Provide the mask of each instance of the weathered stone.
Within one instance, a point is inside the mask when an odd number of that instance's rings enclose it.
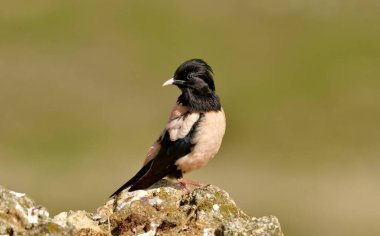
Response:
[[[1,199],[0,210],[0,234],[44,234],[67,235],[140,235],[148,236],[153,235],[245,235],[268,236],[279,236],[283,235],[277,218],[273,216],[257,218],[250,217],[237,207],[234,201],[229,197],[228,193],[214,186],[199,187],[189,191],[182,190],[178,184],[163,180],[146,190],[140,190],[132,192],[125,191],[109,201],[92,213],[81,211],[73,211],[63,212],[50,219],[45,208],[37,205],[23,194],[17,193],[0,188]]]
[[[25,194],[7,190],[0,186],[0,235],[37,235],[44,234],[67,235],[71,235],[73,231],[70,227],[65,229],[50,221],[48,210],[44,207],[37,204]]]
[[[55,223],[59,225],[64,228],[74,228],[76,232],[77,235],[84,235],[99,236],[106,235],[106,233],[98,226],[98,222],[94,221],[92,218],[92,214],[85,211],[70,211],[66,212],[63,212],[55,216],[52,220]]]

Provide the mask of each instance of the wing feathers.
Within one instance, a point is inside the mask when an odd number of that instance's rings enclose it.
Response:
[[[152,145],[149,149],[146,155],[146,157],[144,161],[144,165],[150,161],[151,160],[155,158],[155,157],[158,153],[161,147],[161,142],[166,132],[166,129],[164,129],[161,133],[159,137]]]
[[[148,151],[144,164],[144,165],[137,174],[115,192],[111,197],[118,194],[123,190],[130,187],[129,191],[148,188],[153,184],[166,176],[176,176],[181,173],[175,164],[176,160],[190,153],[191,149],[194,144],[192,140],[198,124],[202,119],[203,115],[199,113],[189,113],[187,108],[178,103],[171,112],[169,122],[166,127],[157,140]]]
[[[146,171],[144,175],[134,182],[129,190],[132,191],[140,189],[144,189],[149,187],[156,182],[168,175],[172,175],[178,172],[175,162],[177,159],[186,155],[191,152],[191,133],[182,139],[178,139],[175,141],[171,141],[170,136],[167,131],[162,140],[160,150],[156,156],[152,161],[151,167]]]
[[[200,115],[199,113],[190,113],[173,120],[169,122],[168,126],[167,124],[167,129],[170,135],[170,139],[173,141],[184,138],[190,131],[193,126],[198,119],[199,119]]]

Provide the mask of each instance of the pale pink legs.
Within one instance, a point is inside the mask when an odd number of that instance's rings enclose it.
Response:
[[[187,187],[187,183],[189,185],[197,186],[198,187],[202,187],[206,186],[205,184],[198,182],[187,179],[182,178],[178,178],[180,179],[177,179],[179,183],[180,183],[183,190],[189,191],[191,190]]]

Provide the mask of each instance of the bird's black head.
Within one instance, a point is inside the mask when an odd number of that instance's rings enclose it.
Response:
[[[200,59],[192,59],[185,62],[178,67],[174,74],[174,84],[181,88],[190,88],[193,90],[201,92],[208,92],[215,91],[215,86],[213,81],[212,70],[210,66],[204,61]]]
[[[174,74],[173,78],[165,82],[163,85],[164,86],[172,84],[175,85],[181,89],[182,93],[178,100],[181,104],[188,106],[191,110],[201,112],[206,111],[217,110],[221,110],[219,99],[215,93],[215,87],[213,79],[213,72],[211,67],[204,61],[200,59],[192,59],[185,62],[178,67]]]

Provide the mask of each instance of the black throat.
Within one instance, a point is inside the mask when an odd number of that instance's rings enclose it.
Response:
[[[183,88],[185,89],[182,89],[182,93],[178,98],[177,103],[181,103],[185,106],[187,106],[190,112],[202,112],[215,111],[219,111],[221,110],[221,106],[219,98],[215,93],[216,92],[206,93],[198,93],[193,90],[187,88]]]

